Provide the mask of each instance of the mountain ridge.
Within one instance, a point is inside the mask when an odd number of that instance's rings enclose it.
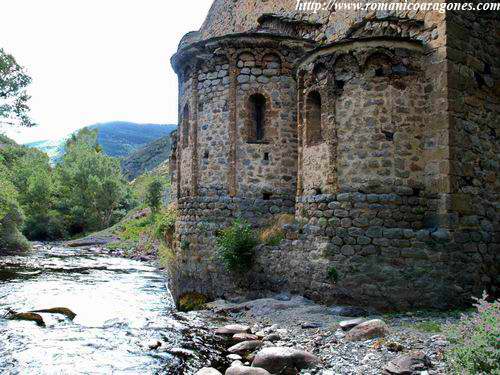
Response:
[[[84,127],[84,128],[99,129],[98,142],[106,154],[115,157],[125,157],[146,145],[158,139],[169,135],[177,126],[173,124],[161,124],[145,123],[141,124],[132,122],[122,121],[112,121],[93,124]],[[54,163],[64,152],[64,144],[69,135],[57,139],[53,140],[41,140],[24,144],[25,146],[30,147],[37,148],[47,153]]]

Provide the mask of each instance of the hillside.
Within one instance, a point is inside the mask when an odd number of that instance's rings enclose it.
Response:
[[[174,125],[148,124],[139,124],[130,122],[118,121],[101,123],[88,126],[90,128],[99,130],[98,141],[106,154],[115,157],[124,157],[145,145],[167,135],[177,127]],[[39,149],[47,153],[50,157],[52,161],[56,161],[64,151],[63,145],[67,137],[62,137],[55,140],[42,140],[26,144],[26,146]]]
[[[133,152],[122,160],[121,165],[124,176],[129,180],[133,180],[143,173],[151,171],[161,164],[163,162],[168,159],[171,145],[169,135],[156,140]]]
[[[90,128],[95,128],[99,129],[98,140],[99,143],[107,155],[117,157],[123,157],[128,155],[139,148],[159,138],[167,135],[177,127],[174,125],[147,124],[140,124],[128,122],[116,121],[91,125]]]

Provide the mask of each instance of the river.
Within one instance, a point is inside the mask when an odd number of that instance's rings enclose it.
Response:
[[[9,308],[18,312],[57,307],[67,307],[77,314],[73,321],[61,315],[41,313],[47,327],[39,327],[34,322],[11,320],[0,318],[0,374],[185,374],[193,373],[193,369],[211,361],[216,350],[192,333],[198,328],[202,335],[203,331],[201,323],[183,318],[175,312],[174,305],[166,284],[165,276],[152,264],[112,256],[94,249],[71,249],[58,246],[40,246],[30,255],[0,257],[0,316]],[[157,349],[150,349],[149,345],[158,341],[163,345]]]

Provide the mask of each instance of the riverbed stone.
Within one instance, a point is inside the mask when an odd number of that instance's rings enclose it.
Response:
[[[312,354],[303,350],[296,349],[285,347],[269,347],[261,350],[257,353],[252,363],[252,367],[258,367],[263,368],[272,373],[276,374],[280,373],[281,374],[296,373],[297,370],[313,367],[320,363],[319,358]]]
[[[375,338],[382,337],[386,336],[389,331],[387,324],[383,321],[379,319],[372,319],[374,320],[369,320],[358,325],[351,329],[346,335],[346,341],[362,341]]]
[[[239,342],[248,341],[258,340],[259,338],[257,335],[249,333],[243,332],[245,333],[238,333],[232,336],[233,341]]]
[[[222,375],[222,373],[215,369],[211,367],[204,367],[196,372],[195,375]]]
[[[390,375],[406,375],[419,374],[427,369],[431,366],[431,361],[425,353],[421,351],[413,351],[408,354],[398,356],[392,360],[385,366],[383,370],[383,374]]]
[[[235,334],[242,333],[249,333],[251,328],[247,325],[235,324],[231,324],[223,327],[217,328],[215,331],[216,334],[221,335],[229,335],[231,336]]]
[[[260,368],[256,368],[242,365],[241,362],[237,361],[239,362],[234,363],[226,370],[225,375],[270,375],[270,373],[264,369]]]
[[[250,351],[252,351],[262,346],[264,342],[257,340],[251,340],[249,341],[244,341],[232,346],[228,349],[228,352],[233,353],[240,354],[244,354]]]
[[[340,322],[339,325],[342,330],[347,331],[356,326],[366,321],[365,319],[361,318],[357,318],[355,319],[345,320]]]

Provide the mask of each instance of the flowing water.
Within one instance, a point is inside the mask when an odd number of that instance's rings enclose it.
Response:
[[[62,315],[41,313],[47,327],[39,327],[34,322],[11,320],[0,317],[0,374],[150,374],[157,373],[178,374],[191,373],[187,358],[196,357],[199,349],[206,355],[192,366],[196,367],[210,360],[210,349],[197,347],[193,344],[192,329],[173,311],[173,303],[167,288],[165,278],[153,265],[129,259],[113,257],[92,249],[72,249],[46,246],[29,255],[0,257],[0,316],[10,309],[20,312],[57,307],[67,307],[77,314],[73,321]],[[163,344],[160,348],[152,350],[148,345],[159,341]],[[195,338],[194,342],[200,342],[201,338]]]

